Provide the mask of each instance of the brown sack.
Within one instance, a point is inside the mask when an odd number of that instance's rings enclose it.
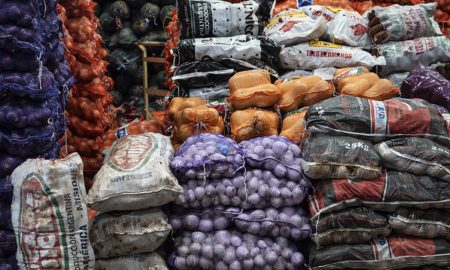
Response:
[[[278,86],[283,94],[281,99],[279,105],[280,110],[284,112],[288,112],[302,107],[312,105],[328,98],[332,97],[334,89],[333,85],[329,83],[324,80],[319,76],[306,76],[308,77],[293,78],[293,80],[289,80],[282,83]]]
[[[237,111],[232,114],[230,119],[231,133],[231,137],[238,142],[248,140],[257,137],[265,136],[278,135],[279,118],[277,114],[273,112],[265,110],[253,109],[247,109],[245,110]]]
[[[192,108],[187,108],[183,110],[175,115],[175,123],[173,132],[175,140],[181,143],[185,141],[188,137],[202,133],[213,133],[222,134],[224,131],[224,122],[222,117],[220,117],[218,111],[215,109],[204,106],[200,106]]]
[[[282,94],[279,88],[275,85],[268,83],[270,84],[263,84],[255,86],[248,88],[243,88],[235,90],[235,92],[231,94],[230,98],[227,100],[230,102],[234,109],[239,110],[245,109],[253,106],[262,108],[272,106],[277,104]]]
[[[206,105],[206,100],[202,98],[196,97],[184,98],[178,97],[174,97],[171,101],[168,108],[169,113],[169,117],[172,121],[175,117],[175,113],[182,111],[183,109],[195,107],[201,105]]]
[[[280,135],[287,138],[297,144],[301,143],[308,137],[305,127],[305,116],[307,111],[307,107],[300,110],[296,110],[287,114],[286,115],[283,120],[282,129]]]
[[[259,69],[257,70],[251,70],[239,72],[234,75],[230,78],[228,83],[231,96],[236,90],[247,88],[250,88],[258,85],[267,84],[271,83],[270,73],[265,70]]]

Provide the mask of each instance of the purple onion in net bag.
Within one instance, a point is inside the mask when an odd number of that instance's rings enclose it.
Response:
[[[310,188],[310,183],[303,179],[295,181],[276,177],[271,171],[265,170],[253,169],[236,175],[231,178],[216,179],[206,182],[203,180],[190,180],[182,185],[184,190],[182,194],[177,197],[176,204],[188,208],[204,208],[222,205],[242,208],[244,209],[272,207],[277,208],[299,205],[304,199]]]
[[[0,229],[0,257],[7,257],[15,254],[16,248],[17,250],[16,240],[15,236],[14,231],[1,231]]]
[[[250,234],[244,234],[234,231],[221,230],[213,233],[191,232],[185,232],[180,236],[175,239],[176,250],[169,258],[169,264],[178,270],[196,269],[207,270],[213,269],[220,270],[233,270],[237,269],[250,270],[275,269],[303,269],[304,258],[295,245],[285,238],[279,237],[275,239],[267,238],[263,238]]]
[[[13,229],[12,223],[11,208],[11,204],[7,202],[4,202],[0,201],[0,231],[3,230],[7,230],[12,231]]]
[[[8,175],[12,173],[14,169],[20,165],[21,163],[25,161],[25,158],[18,157],[3,153],[0,153],[0,177]]]
[[[450,82],[437,72],[421,65],[420,65],[415,68],[403,82],[401,86],[401,93],[402,97],[409,98],[420,98],[425,100],[431,103],[438,105],[450,110]]]
[[[16,257],[15,255],[11,255],[11,256],[4,258],[0,258],[0,270],[19,270],[17,263]]]
[[[11,204],[12,200],[13,192],[13,187],[11,183],[11,178],[8,176],[4,177],[0,177],[0,200],[2,203],[3,204]]]
[[[180,181],[191,179],[202,179],[211,178],[215,179],[223,177],[231,177],[244,165],[243,153],[238,144],[233,140],[224,136],[215,134],[206,134],[206,133],[190,137],[183,143],[170,164],[170,167],[173,173],[178,176]]]
[[[276,136],[271,136],[267,137],[260,137],[252,139],[248,141],[241,142],[240,145],[243,149],[246,163],[249,167],[273,171],[276,177],[285,178],[289,180],[298,181],[302,180],[301,163],[301,159],[302,155],[299,146],[284,137]]]

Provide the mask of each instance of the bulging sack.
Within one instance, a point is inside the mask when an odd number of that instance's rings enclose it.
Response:
[[[254,109],[245,109],[247,110],[236,111],[232,113],[230,121],[231,133],[231,137],[238,142],[248,140],[257,137],[261,136],[265,136],[278,135],[279,117],[275,112],[270,111],[266,110]]]
[[[390,234],[391,230],[385,217],[365,207],[358,207],[322,215],[315,223],[316,232],[312,235],[312,239],[318,248],[325,246],[340,244],[364,243],[381,236],[385,237]]]
[[[257,36],[261,33],[262,29],[271,16],[275,1],[273,0],[254,0],[240,1],[240,3],[230,3],[225,1],[215,0],[177,0],[178,10],[178,16],[181,26],[180,39],[193,38],[218,37],[225,37],[245,34],[250,35]]]
[[[318,134],[315,136],[309,137],[305,142],[303,146],[303,158],[301,163],[304,174],[313,179],[347,178],[352,179],[372,179],[381,175],[381,159],[371,142],[357,139],[352,137],[338,136],[331,136],[324,134]]]
[[[450,182],[450,150],[447,148],[425,138],[412,137],[408,138],[400,138],[386,141],[375,146],[382,159],[383,166],[394,170],[407,172],[419,175],[429,175],[440,179],[444,181]]]
[[[307,111],[307,107],[300,110],[295,110],[285,115],[283,121],[280,136],[285,137],[295,143],[300,145],[308,136],[305,127],[306,123],[305,120],[305,116]]]
[[[263,34],[277,43],[288,46],[296,45],[300,43],[318,39],[324,34],[327,21],[322,16],[316,19],[312,19],[303,12],[296,9],[288,9],[278,14],[271,19],[265,29]]]
[[[206,105],[207,101],[206,99],[195,97],[184,98],[180,97],[176,97],[171,100],[169,104],[168,111],[169,118],[173,120],[174,119],[176,114],[187,108],[198,107],[196,106]]]
[[[88,221],[88,214],[85,202],[86,197],[83,176],[83,164],[79,155],[75,153],[68,156],[64,159],[56,160],[29,159],[15,170],[11,176],[14,189],[14,195],[12,207],[12,219],[18,245],[17,256],[18,264],[21,269],[93,269],[95,261],[89,238]]]
[[[96,260],[95,270],[109,270],[113,269],[130,270],[169,270],[164,260],[161,256],[154,252],[152,253],[119,257],[107,259],[100,259]]]
[[[109,149],[102,167],[96,175],[94,179],[94,183],[87,196],[87,201],[90,208],[104,212],[126,210],[135,210],[164,205],[174,200],[183,191],[173,174],[170,172],[169,165],[170,160],[173,154],[173,150],[169,138],[160,134],[154,133],[147,133],[140,135],[130,135],[120,139]]]
[[[300,69],[312,70],[327,67],[346,67],[363,66],[370,68],[380,65],[382,66],[386,64],[384,57],[377,57],[359,48],[356,48],[339,45],[333,43],[318,41],[312,41],[300,44],[295,46],[283,48],[279,56],[280,64],[282,68],[291,70]]]
[[[158,208],[153,208],[149,209],[129,212],[114,212],[101,214],[95,217],[91,231],[91,242],[97,258],[107,258],[139,254],[143,253],[150,252],[156,249],[163,243],[170,233],[172,229],[164,213]]]
[[[270,84],[262,84],[247,88],[243,88],[236,90],[232,92],[228,100],[234,109],[238,110],[242,110],[251,107],[258,107],[262,108],[274,106],[276,104],[277,104],[282,95],[280,89],[276,85]]]
[[[431,139],[444,145],[450,146],[450,140],[445,121],[442,116],[435,108],[425,101],[418,99],[409,99],[395,98],[384,101],[377,101],[349,96],[338,96],[318,103],[309,107],[307,115],[307,129],[309,133],[326,133],[330,135],[339,135],[350,136],[375,142],[380,142],[389,139],[404,137],[423,137]]]

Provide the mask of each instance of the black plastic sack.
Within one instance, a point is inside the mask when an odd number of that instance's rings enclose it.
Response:
[[[357,207],[354,208],[322,215],[315,223],[316,232],[312,235],[312,239],[319,248],[330,245],[339,244],[343,244],[364,243],[381,236],[385,237],[390,234],[391,230],[385,217],[365,207]]]
[[[400,137],[425,137],[450,147],[450,140],[445,120],[437,110],[427,102],[419,99],[407,99],[395,98],[384,101],[378,101],[348,96],[338,96],[318,103],[309,107],[306,117],[307,123],[307,128],[309,133],[326,133],[330,135],[345,135],[377,142]]]
[[[175,56],[175,61],[176,65],[187,62],[198,61],[206,61],[211,60],[216,61],[225,58],[231,58],[246,61],[252,59],[258,59],[270,65],[276,66],[281,47],[271,40],[263,37],[255,37],[243,35],[239,35],[240,36],[215,38],[189,39],[181,40],[178,47],[174,48],[173,52]]]
[[[347,178],[352,179],[372,179],[378,177],[381,173],[381,160],[372,143],[354,138],[345,136],[331,136],[324,134],[319,134],[315,136],[309,137],[303,145],[303,155],[302,164],[303,172],[309,177],[313,179]]]
[[[238,3],[230,3],[225,1],[215,0],[177,0],[178,12],[178,16],[181,28],[181,39],[192,38],[219,37],[226,37],[246,34],[257,36],[261,33],[265,25],[271,16],[275,1],[271,0],[249,0]]]
[[[389,225],[396,233],[424,238],[443,238],[450,240],[450,209],[431,209],[423,210],[408,208],[402,208],[395,212],[396,213],[389,214]]]

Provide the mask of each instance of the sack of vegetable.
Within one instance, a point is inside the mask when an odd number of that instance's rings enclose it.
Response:
[[[312,239],[318,248],[339,244],[346,244],[365,243],[373,239],[380,237],[387,237],[391,232],[389,225],[385,217],[365,207],[357,207],[322,215],[314,222],[315,232],[312,236]]]
[[[183,190],[178,184],[176,179],[170,171],[169,166],[170,159],[174,153],[168,137],[155,133],[146,133],[141,135],[129,135],[118,140],[108,151],[104,164],[95,177],[94,183],[87,197],[87,202],[90,208],[104,212],[111,211],[144,209],[149,207],[153,207],[163,205],[175,199]]]
[[[308,108],[304,108],[300,110],[295,110],[288,113],[284,116],[282,124],[282,128],[280,134],[280,136],[284,137],[290,140],[296,144],[301,145],[302,143],[308,136],[305,127],[306,123],[305,120],[305,116]]]
[[[307,115],[307,129],[309,133],[327,133],[330,135],[342,135],[355,137],[374,142],[380,142],[389,139],[404,137],[423,137],[431,139],[446,146],[450,146],[450,140],[445,121],[439,112],[426,101],[418,99],[410,99],[394,98],[382,102],[349,96],[339,96],[318,103],[309,107]]]
[[[302,154],[299,146],[283,137],[277,136],[270,136],[268,137],[260,137],[241,142],[240,145],[243,149],[246,163],[247,166],[254,168],[269,170],[278,178],[286,178],[293,181],[299,181],[302,179],[301,174],[301,169],[300,167]]]
[[[373,7],[371,11],[368,12],[369,26],[369,33],[373,41],[378,44],[390,41],[394,41],[411,40],[423,37],[428,37],[442,35],[441,31],[438,24],[433,17],[436,9],[437,3],[426,3],[428,4],[409,5],[405,6],[396,4],[388,7]]]
[[[171,100],[168,107],[168,113],[169,119],[173,120],[176,114],[187,108],[197,107],[198,106],[202,105],[206,105],[206,100],[202,98],[194,97],[190,98],[186,98],[176,97]]]
[[[169,270],[164,259],[156,252],[151,252],[153,253],[134,255],[124,256],[106,259],[96,259],[95,270],[108,270],[116,268],[123,270],[149,269],[162,270]]]
[[[282,92],[282,96],[278,105],[278,108],[283,112],[287,112],[317,103],[333,96],[334,86],[321,78],[320,76],[292,76],[277,85]]]
[[[310,185],[305,179],[300,179],[290,180],[286,177],[278,177],[269,170],[252,169],[245,172],[240,172],[231,178],[215,179],[210,179],[206,184],[204,179],[198,180],[190,180],[182,184],[184,190],[182,194],[178,196],[175,202],[178,206],[195,209],[221,206],[238,207],[244,209],[249,209],[256,208],[263,209],[269,207],[279,208],[300,205],[308,192]]]
[[[261,136],[265,136],[278,135],[279,120],[279,116],[274,112],[266,110],[256,109],[245,109],[247,110],[237,111],[233,112],[230,119],[231,137],[238,142],[252,139]]]
[[[187,270],[192,268],[204,270],[217,269],[217,270],[228,269],[251,269],[258,270],[266,268],[275,269],[301,269],[304,263],[304,258],[295,245],[291,244],[286,238],[280,237],[273,240],[269,238],[262,238],[248,233],[242,234],[236,231],[228,231],[223,230],[211,233],[193,232],[185,232],[180,236],[175,239],[176,250],[169,258],[169,264],[173,265],[177,270]]]
[[[181,27],[181,39],[192,38],[219,37],[226,37],[240,35],[249,35],[258,36],[262,31],[264,26],[270,18],[275,4],[275,0],[249,0],[234,4],[223,1],[215,0],[211,1],[199,0],[177,0],[178,14]]]
[[[427,37],[404,41],[394,42],[390,42],[377,46],[378,53],[384,57],[386,61],[386,65],[381,68],[381,75],[387,75],[396,72],[407,71],[411,71],[420,64],[426,66],[430,65],[437,62],[450,62],[450,38],[443,36],[437,36],[435,37]]]
[[[409,208],[402,208],[393,213],[389,214],[389,224],[393,231],[400,234],[432,239],[433,238],[444,238],[450,241],[450,211],[447,209],[430,209],[424,210]]]
[[[404,172],[388,171],[383,172],[381,176],[374,179],[353,181],[348,179],[321,180],[313,181],[315,192],[308,198],[309,202],[310,211],[313,221],[319,218],[321,214],[340,210],[351,207],[364,205],[375,210],[386,211],[391,212],[395,211],[400,207],[412,207],[421,209],[438,208],[447,208],[450,201],[450,183],[444,182],[439,179],[428,176],[419,176]]]
[[[189,179],[195,179],[202,180],[207,178],[216,179],[226,177],[232,177],[244,164],[244,159],[242,150],[236,142],[229,138],[216,134],[209,134],[205,133],[196,135],[190,137],[183,143],[170,163],[170,167],[173,173],[178,177],[179,181],[186,181]]]
[[[252,87],[246,88],[241,88],[233,91],[228,99],[228,100],[232,107],[236,110],[242,110],[246,109],[250,107],[261,107],[259,108],[271,107],[277,104],[282,95],[280,89],[276,85],[270,84],[260,84]]]
[[[17,248],[14,231],[6,231],[0,230],[0,258],[6,258],[10,256],[14,255]]]
[[[370,53],[358,48],[343,46],[332,43],[319,41],[311,41],[306,43],[302,43],[298,45],[290,47],[286,47],[281,50],[279,57],[281,67],[290,70],[301,69],[312,70],[327,67],[346,67],[363,66],[370,68],[380,65],[382,66],[386,64],[385,58],[371,55]]]
[[[381,156],[382,162],[384,167],[401,171],[412,173],[418,175],[429,175],[440,179],[444,181],[450,182],[450,151],[449,149],[425,138],[409,137],[411,138],[402,138],[389,140],[374,146]]]
[[[334,75],[333,82],[337,87],[338,94],[347,95],[376,100],[380,100],[380,101],[392,98],[398,95],[400,92],[399,88],[393,86],[393,85],[388,79],[380,79],[376,73],[369,72],[365,67],[357,67],[353,68],[344,68],[336,70]]]

